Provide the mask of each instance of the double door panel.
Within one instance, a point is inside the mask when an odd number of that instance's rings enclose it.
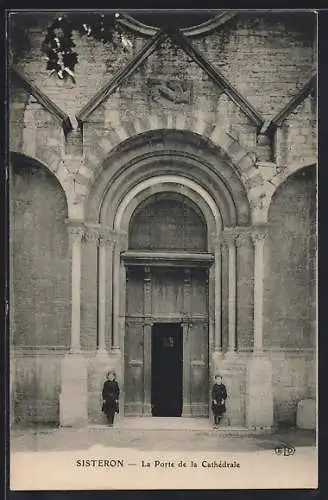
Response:
[[[149,273],[147,277],[148,289],[151,299],[149,309],[149,296],[147,314],[145,314],[145,275],[141,270],[129,272],[127,283],[127,301],[125,329],[125,372],[124,377],[125,415],[181,416],[208,416],[208,333],[206,273],[198,270],[190,274],[190,280],[186,282],[184,270],[165,271],[156,270],[151,272],[151,285],[149,289]],[[170,386],[176,389],[169,390]]]

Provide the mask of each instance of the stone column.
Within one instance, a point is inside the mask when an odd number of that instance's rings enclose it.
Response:
[[[221,252],[221,245],[222,243],[219,239],[216,243],[215,252],[215,260],[214,264],[215,268],[215,320],[214,343],[214,350],[220,352],[222,351],[222,337],[221,318],[222,300],[221,293],[222,295],[221,284],[221,261],[222,257]]]
[[[83,227],[79,224],[77,225],[73,224],[69,226],[69,231],[71,243],[72,256],[71,269],[71,343],[71,353],[77,353],[80,351],[80,315],[81,283],[81,243],[84,233]]]
[[[228,248],[228,353],[233,354],[236,349],[236,245],[235,243],[236,235],[234,232],[224,231],[224,240]]]
[[[182,416],[187,417],[191,416],[191,377],[191,371],[190,338],[191,322],[189,317],[191,314],[191,282],[190,269],[184,269],[184,314],[185,318],[182,325],[183,333],[183,403]]]
[[[247,373],[247,399],[246,422],[248,427],[255,428],[271,428],[273,424],[273,404],[272,381],[272,362],[263,350],[263,290],[264,268],[264,245],[267,232],[265,227],[254,227],[252,234],[252,239],[254,246],[254,344],[253,355],[248,364]]]
[[[121,265],[120,252],[121,254],[120,242],[118,238],[117,238],[114,244],[113,250],[112,275],[113,282],[112,287],[112,304],[113,308],[112,321],[112,350],[118,350],[120,347],[120,301],[121,291],[120,289],[122,284],[120,283],[121,279],[120,267]]]
[[[124,390],[123,371],[124,359],[123,359],[121,347],[123,348],[125,323],[125,301],[126,279],[126,274],[124,265],[121,261],[121,252],[124,251],[127,245],[127,235],[122,233],[113,233],[112,234],[113,241],[112,260],[112,341],[110,357],[112,365],[116,369],[121,389],[119,420],[124,417]]]
[[[61,383],[60,406],[60,422],[61,426],[77,427],[86,425],[88,421],[88,400],[87,377],[87,362],[80,350],[80,305],[81,283],[81,243],[84,232],[84,226],[78,222],[73,221],[69,221],[69,227],[72,255],[72,299],[71,332],[71,347],[70,351],[63,359],[61,365]]]
[[[127,247],[127,233],[120,233],[116,234],[112,233],[115,240],[113,246],[112,271],[112,340],[112,351],[120,350],[120,343],[122,335],[121,334],[124,329],[125,319],[125,304],[126,274],[124,265],[121,261],[121,254]]]
[[[264,269],[264,245],[267,232],[262,228],[252,231],[252,239],[254,246],[254,352],[262,352],[263,348],[263,291]]]
[[[144,270],[144,316],[143,339],[143,386],[144,390],[143,411],[143,416],[152,416],[151,403],[151,348],[152,322],[151,318],[152,310],[152,283],[151,268],[147,266]]]
[[[107,314],[106,306],[107,302],[106,290],[107,286],[108,274],[110,274],[110,280],[112,280],[111,272],[112,264],[112,254],[114,241],[112,235],[105,231],[101,231],[99,236],[98,245],[99,243],[98,258],[98,339],[97,354],[107,354],[106,346],[106,342]]]

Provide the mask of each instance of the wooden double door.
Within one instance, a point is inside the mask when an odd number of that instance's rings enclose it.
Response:
[[[127,287],[124,350],[125,359],[124,376],[125,415],[135,416],[144,415],[157,417],[208,416],[209,409],[208,318],[207,270],[203,269],[147,267],[149,268],[127,268]]]

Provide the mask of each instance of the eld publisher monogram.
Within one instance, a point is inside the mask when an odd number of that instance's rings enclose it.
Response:
[[[295,449],[293,446],[289,445],[288,446],[284,445],[280,445],[275,448],[275,452],[277,455],[290,456],[294,454],[295,453]]]

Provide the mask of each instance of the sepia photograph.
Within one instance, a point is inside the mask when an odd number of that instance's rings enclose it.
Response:
[[[70,10],[43,10],[7,10],[9,179],[9,287],[10,489],[14,491],[42,490],[311,489],[318,488],[317,239],[317,11],[307,10]]]

